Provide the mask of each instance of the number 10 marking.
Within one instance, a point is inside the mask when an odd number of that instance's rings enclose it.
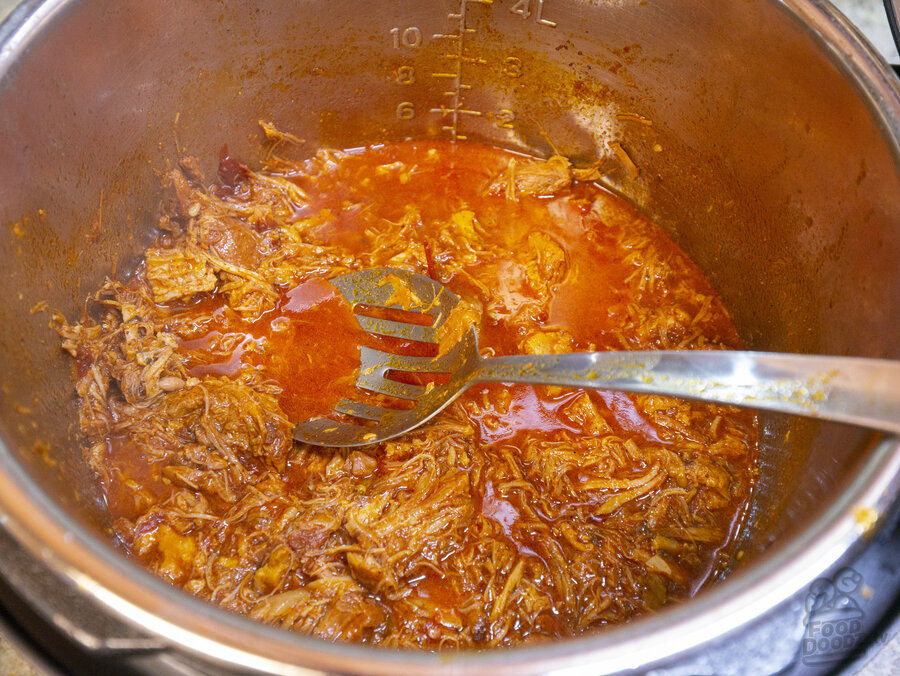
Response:
[[[395,49],[399,49],[403,47],[414,49],[421,47],[422,43],[422,32],[417,26],[411,26],[402,29],[396,26],[390,30],[393,40],[393,45]]]

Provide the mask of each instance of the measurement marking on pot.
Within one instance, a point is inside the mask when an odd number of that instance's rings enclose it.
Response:
[[[533,16],[536,23],[543,26],[556,27],[557,23],[543,17],[544,7],[545,0],[517,0],[514,5],[510,8],[510,12],[518,15],[525,19]]]
[[[431,113],[439,114],[441,120],[449,120],[440,128],[449,134],[452,140],[465,140],[467,136],[460,132],[460,116],[483,117],[482,111],[466,107],[463,100],[463,93],[471,89],[471,85],[463,83],[463,64],[482,66],[489,64],[484,58],[469,56],[465,54],[465,35],[476,33],[476,29],[469,27],[466,22],[467,8],[469,3],[492,5],[493,0],[460,0],[458,10],[448,14],[448,20],[457,22],[456,32],[447,33],[434,33],[433,38],[439,40],[446,40],[453,43],[444,57],[454,66],[448,70],[431,73],[433,78],[452,80],[452,87],[442,94],[451,100],[449,105],[441,104],[430,109]]]
[[[472,89],[472,85],[464,82],[464,66],[490,66],[486,58],[466,54],[467,36],[477,33],[477,29],[467,24],[467,16],[470,3],[492,6],[494,0],[460,0],[457,9],[448,13],[448,21],[457,23],[454,31],[443,33],[434,33],[431,38],[448,42],[448,49],[444,56],[451,66],[445,70],[432,72],[430,77],[452,81],[452,87],[441,94],[450,101],[431,107],[430,112],[439,115],[442,122],[442,131],[447,132],[452,140],[464,140],[468,137],[461,132],[461,120],[465,117],[486,118],[500,128],[515,129],[516,112],[508,107],[492,113],[465,106],[464,93]],[[557,23],[544,17],[545,0],[517,0],[508,11],[526,20],[532,20],[540,26],[555,28]],[[514,55],[507,55],[499,66],[506,77],[517,78],[523,77],[524,67],[522,59]]]
[[[420,28],[416,26],[407,26],[405,27],[394,27],[389,32],[392,37],[393,47],[398,50],[418,51],[423,45],[423,34]],[[416,75],[414,65],[399,65],[394,72],[394,79],[397,84],[405,87],[416,84]],[[398,119],[406,121],[414,118],[416,114],[415,105],[410,101],[400,101],[395,110],[395,114]]]
[[[428,108],[428,112],[439,116],[442,131],[447,133],[452,141],[465,140],[468,136],[461,131],[461,120],[468,118],[484,118],[498,127],[506,129],[514,129],[517,116],[514,109],[504,107],[494,111],[483,111],[466,104],[465,96],[474,86],[466,78],[478,82],[479,78],[470,68],[475,67],[491,67],[491,63],[483,56],[467,53],[466,47],[471,45],[466,38],[478,33],[478,29],[467,24],[471,4],[487,6],[489,13],[493,11],[494,0],[458,0],[458,7],[447,15],[449,23],[455,24],[455,30],[430,34],[432,39],[447,44],[447,49],[443,55],[448,67],[427,73],[426,77],[448,81],[448,87],[440,94],[446,101]],[[419,26],[395,26],[389,30],[393,47],[400,52],[415,53],[425,45],[425,35]],[[557,23],[544,17],[545,0],[518,0],[508,9],[511,13],[540,26],[555,28]],[[521,57],[514,54],[506,54],[493,66],[508,78],[521,78],[528,71]],[[414,65],[397,65],[392,76],[397,85],[408,87],[421,81]],[[405,121],[412,120],[417,114],[415,103],[405,99],[396,106],[396,118]]]
[[[410,85],[415,84],[416,80],[415,69],[411,66],[400,66],[396,72],[396,80],[398,84],[405,85]]]
[[[393,38],[394,48],[406,47],[416,49],[422,45],[422,32],[417,26],[411,26],[402,29],[398,27],[393,28],[390,32]]]

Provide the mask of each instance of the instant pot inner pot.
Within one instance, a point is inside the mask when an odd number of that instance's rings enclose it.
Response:
[[[900,182],[895,155],[876,113],[836,61],[789,8],[801,3],[710,3],[703,0],[658,0],[652,3],[397,1],[391,2],[71,2],[25,3],[32,14],[0,57],[0,211],[0,426],[6,453],[56,502],[105,542],[110,540],[103,507],[76,442],[71,366],[38,303],[76,319],[87,295],[105,276],[126,273],[153,235],[160,171],[183,151],[197,156],[211,177],[222,145],[252,165],[263,153],[260,119],[305,139],[301,155],[322,146],[349,147],[399,138],[467,138],[545,156],[557,151],[583,163],[601,160],[609,183],[663,225],[712,278],[750,348],[898,358],[900,278]],[[752,565],[765,549],[777,549],[821,515],[867,457],[878,439],[860,430],[765,415],[761,480],[744,537],[742,565]],[[636,170],[617,156],[616,144],[627,153]]]

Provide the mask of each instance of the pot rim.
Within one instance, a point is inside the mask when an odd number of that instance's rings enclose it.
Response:
[[[551,672],[556,674],[611,673],[647,666],[689,652],[751,623],[787,600],[859,548],[869,532],[860,514],[885,514],[900,495],[900,440],[885,437],[873,447],[869,459],[828,509],[793,540],[746,570],[739,571],[689,602],[594,635],[536,646],[478,652],[428,653],[331,643],[314,637],[279,630],[217,608],[163,582],[91,534],[40,489],[0,440],[0,525],[54,571],[65,585],[84,593],[122,619],[161,640],[159,645],[226,665],[281,674],[312,674],[320,671],[343,672],[432,674],[461,672],[496,675]],[[853,25],[825,0],[773,0],[800,21],[856,87],[880,125],[896,159],[900,153],[900,83],[887,64]],[[4,79],[42,27],[63,10],[70,0],[25,0],[0,27],[0,80]]]

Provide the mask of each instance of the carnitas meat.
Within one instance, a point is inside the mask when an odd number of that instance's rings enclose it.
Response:
[[[269,624],[334,640],[431,649],[514,645],[595,631],[685,599],[722,572],[756,477],[757,427],[753,414],[733,408],[651,396],[518,385],[474,386],[434,420],[401,438],[358,450],[313,447],[293,442],[291,429],[339,380],[352,389],[358,334],[340,322],[338,299],[325,280],[355,269],[395,267],[430,275],[459,295],[488,355],[634,349],[727,349],[741,346],[729,314],[703,274],[661,230],[617,196],[576,177],[567,159],[529,160],[477,144],[403,141],[352,151],[320,150],[302,162],[272,157],[256,171],[223,153],[218,180],[206,180],[189,157],[169,172],[158,241],[146,251],[142,268],[129,279],[110,280],[92,296],[94,312],[73,323],[56,318],[63,347],[74,356],[85,455],[102,486],[120,546],[158,576],[214,604]]]

